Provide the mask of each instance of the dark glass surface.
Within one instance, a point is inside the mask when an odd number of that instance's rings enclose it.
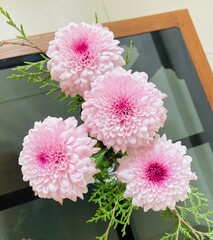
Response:
[[[87,223],[87,220],[92,217],[97,207],[92,203],[88,203],[88,193],[83,200],[78,199],[77,203],[69,200],[65,200],[62,206],[58,203],[52,200],[38,199],[0,212],[0,239],[3,240],[73,240],[92,240],[101,235],[105,232],[107,225],[103,223]],[[118,240],[116,233],[113,229],[110,233],[110,239]]]

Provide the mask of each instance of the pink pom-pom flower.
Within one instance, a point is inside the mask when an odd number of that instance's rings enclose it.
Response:
[[[126,183],[126,189],[123,197],[132,197],[132,204],[136,206],[143,207],[145,212],[152,208],[154,211],[165,210],[167,207],[174,211],[175,206],[178,201],[183,201],[188,198],[188,193],[190,193],[190,188],[189,184],[191,180],[196,180],[197,176],[191,172],[191,162],[192,160],[190,156],[186,155],[186,147],[181,145],[181,142],[172,143],[172,140],[167,140],[165,134],[161,139],[158,135],[156,138],[150,145],[148,148],[128,149],[128,156],[125,156],[118,160],[120,164],[119,168],[117,170],[116,175],[121,182]]]
[[[63,120],[62,118],[48,117],[42,122],[35,122],[34,128],[29,131],[28,135],[24,138],[23,149],[20,154],[19,163],[22,167],[23,179],[25,181],[29,181],[30,185],[35,192],[35,194],[42,198],[52,198],[62,204],[64,199],[68,198],[76,202],[77,197],[83,198],[83,193],[87,193],[87,184],[95,182],[94,181],[93,175],[99,171],[95,168],[94,160],[91,157],[92,154],[96,153],[98,149],[94,147],[96,140],[92,140],[87,134],[83,125],[77,127],[77,120],[73,117]]]
[[[163,126],[167,116],[167,110],[164,108],[162,99],[167,96],[159,91],[153,83],[147,82],[147,74],[143,72],[142,73],[136,72],[131,75],[131,71],[127,71],[120,67],[117,67],[112,71],[105,74],[104,76],[100,76],[92,85],[92,90],[85,93],[84,97],[85,101],[82,106],[82,119],[91,137],[94,137],[103,142],[108,148],[113,147],[116,152],[120,150],[124,152],[126,151],[127,147],[135,147],[135,148],[146,145],[152,140],[159,128]]]
[[[99,24],[91,24],[82,23],[78,24],[72,23],[65,27],[60,29],[55,34],[55,39],[50,42],[47,54],[50,59],[47,66],[50,71],[53,80],[59,81],[62,91],[66,93],[66,95],[74,96],[78,94],[83,96],[84,92],[91,89],[91,83],[95,80],[97,76],[101,75],[117,66],[122,66],[126,63],[121,55],[124,50],[118,46],[119,41],[114,39],[113,33],[106,28]]]

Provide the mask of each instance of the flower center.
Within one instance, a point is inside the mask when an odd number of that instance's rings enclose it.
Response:
[[[40,153],[37,157],[38,161],[43,164],[46,164],[48,161],[48,155],[45,154],[47,153]]]
[[[119,97],[118,99],[114,100],[111,106],[112,113],[119,119],[122,120],[126,119],[127,116],[129,116],[133,115],[133,105],[131,101],[131,100],[128,99],[124,97]]]
[[[82,66],[91,66],[94,62],[95,56],[92,50],[92,47],[86,39],[79,39],[73,42],[71,47],[72,57],[74,56],[74,59],[77,65]]]
[[[74,51],[78,54],[86,54],[89,47],[88,48],[88,43],[84,40],[82,40],[78,42],[74,45]]]
[[[168,172],[166,168],[163,164],[156,162],[149,164],[145,171],[145,175],[148,181],[150,181],[150,182],[159,184],[163,182],[167,177],[168,176]]]
[[[49,163],[59,164],[60,163],[65,160],[66,156],[64,152],[59,149],[49,148],[51,149],[46,149],[42,152],[40,152],[37,156],[37,160],[38,160],[40,164],[45,165]]]

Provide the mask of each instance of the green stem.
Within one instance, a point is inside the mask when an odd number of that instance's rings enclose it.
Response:
[[[181,226],[181,220],[177,214],[178,220],[178,227],[176,233],[176,240],[178,240],[179,236],[179,230]]]
[[[27,44],[23,42],[17,42],[1,40],[0,43],[0,47],[4,45],[9,45],[7,44],[16,45],[27,47],[30,47],[36,49],[40,52],[43,52],[44,54],[44,51],[36,45],[31,42],[30,40],[26,39],[25,40],[30,44]]]
[[[200,240],[198,233],[198,231],[197,231],[181,217],[177,209],[175,207],[175,210],[174,210],[178,218],[179,222],[180,225],[181,223],[181,222],[193,233],[196,238],[196,239]],[[175,239],[178,240],[178,238]],[[178,234],[177,235],[178,237]]]
[[[201,214],[198,212],[195,213],[194,211],[193,213],[195,216],[195,214],[206,221],[208,221],[209,224],[210,222],[213,226],[213,221],[209,219],[208,220],[202,215],[204,214]],[[191,213],[192,213],[192,212],[189,208],[180,206],[176,206],[179,208],[181,208]]]
[[[13,44],[18,45],[31,47],[36,49],[40,52],[44,53],[45,52],[28,39],[26,35],[22,24],[21,24],[19,28],[12,19],[7,11],[5,11],[1,6],[0,9],[0,13],[5,16],[7,20],[7,24],[11,26],[18,31],[21,35],[22,36],[17,36],[18,39],[21,39],[29,43],[29,45],[22,42],[20,43],[14,43],[10,41],[0,41],[0,46],[7,44]]]
[[[118,202],[116,200],[115,205],[112,211],[113,211],[112,214],[112,216],[108,225],[106,232],[104,233],[105,239],[105,240],[109,240],[108,239],[109,232],[113,222],[114,216],[115,218],[115,213]]]

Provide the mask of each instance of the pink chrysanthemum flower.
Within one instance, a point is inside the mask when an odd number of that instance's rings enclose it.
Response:
[[[178,201],[183,201],[188,198],[188,194],[190,191],[189,181],[197,179],[197,176],[191,172],[191,162],[192,160],[190,156],[186,155],[186,147],[181,145],[181,141],[173,144],[171,140],[167,140],[165,134],[162,138],[158,137],[149,145],[151,147],[135,149],[128,149],[128,155],[120,159],[119,160],[120,165],[116,173],[119,180],[122,182],[127,184],[124,197],[132,197],[132,205],[143,207],[145,212],[152,208],[154,211],[165,210],[167,207],[174,211],[175,206]]]
[[[48,68],[53,79],[60,82],[60,86],[63,92],[71,96],[79,95],[83,96],[85,91],[91,89],[91,83],[95,80],[97,76],[101,75],[117,66],[122,66],[126,63],[121,55],[124,50],[118,46],[119,41],[114,39],[114,34],[105,27],[103,27],[99,24],[90,25],[85,23],[76,24],[72,23],[66,27],[59,29],[59,31],[55,33],[55,38],[52,42],[51,40],[47,54],[50,59],[48,63]]]
[[[147,83],[147,74],[143,72],[142,73],[136,72],[131,75],[131,71],[127,71],[118,66],[112,71],[107,73],[104,76],[100,76],[92,85],[92,90],[84,94],[85,103],[82,106],[82,119],[90,135],[102,141],[108,148],[113,147],[115,151],[121,150],[125,152],[127,147],[135,147],[135,148],[146,145],[151,140],[152,140],[159,128],[163,126],[166,119],[167,110],[164,108],[162,99],[166,97],[166,95],[160,92],[153,83]]]
[[[77,127],[77,121],[73,116],[63,121],[63,118],[48,117],[42,122],[35,122],[34,128],[30,130],[28,135],[24,139],[22,152],[20,153],[19,164],[22,165],[23,180],[29,182],[35,192],[35,194],[42,198],[52,198],[62,204],[64,198],[68,198],[76,202],[77,197],[83,198],[83,193],[87,193],[87,184],[95,182],[93,176],[97,171],[93,159],[91,159],[91,155],[99,150],[93,147],[97,142],[88,137],[83,125]]]

